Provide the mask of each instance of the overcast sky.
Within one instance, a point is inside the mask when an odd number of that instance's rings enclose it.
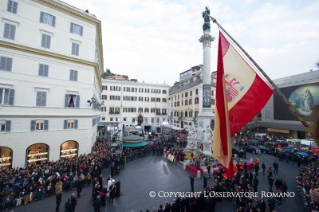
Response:
[[[113,73],[129,75],[131,79],[136,78],[140,81],[159,83],[167,82],[171,85],[179,79],[179,73],[187,70],[194,66],[202,63],[203,58],[202,45],[198,40],[202,34],[203,19],[201,14],[207,4],[210,8],[211,14],[254,59],[272,79],[307,72],[319,69],[316,65],[319,61],[319,1],[295,0],[266,1],[262,0],[179,0],[173,1],[157,0],[63,0],[83,10],[89,9],[90,13],[95,14],[102,23],[104,59],[105,68],[109,68]],[[218,30],[216,25],[211,22],[211,33],[216,39],[212,45],[212,71],[216,71],[217,59],[217,52]]]

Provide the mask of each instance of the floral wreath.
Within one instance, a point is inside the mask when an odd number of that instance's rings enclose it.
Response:
[[[195,145],[194,141],[191,141],[190,144],[191,147],[194,147]]]

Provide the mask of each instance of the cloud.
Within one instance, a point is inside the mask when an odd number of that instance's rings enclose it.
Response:
[[[214,1],[206,0],[193,1],[189,0],[180,1],[150,0],[122,0],[116,1],[94,0],[89,1],[79,0],[65,0],[66,2],[83,10],[87,9],[102,21],[104,56],[105,66],[113,72],[127,75],[131,78],[136,78],[140,81],[163,83],[165,81],[172,84],[179,79],[179,73],[187,70],[195,65],[201,64],[203,60],[202,46],[198,40],[202,34],[202,27],[203,21],[201,14],[206,5],[210,6],[211,13],[219,22],[257,62],[271,78],[277,78],[305,72],[313,68],[318,60],[319,38],[319,2],[315,1],[261,1],[247,0],[243,2],[238,0],[226,1],[218,0]],[[211,23],[211,34],[217,38],[212,45],[212,71],[216,71],[217,59],[218,30],[215,24]]]

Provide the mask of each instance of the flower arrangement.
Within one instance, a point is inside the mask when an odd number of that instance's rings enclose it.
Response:
[[[191,147],[194,147],[195,145],[194,141],[191,141],[190,144]]]

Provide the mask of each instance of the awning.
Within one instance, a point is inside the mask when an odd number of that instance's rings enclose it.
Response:
[[[143,147],[147,145],[147,142],[144,141],[142,142],[129,143],[123,142],[123,147],[127,147],[138,148]]]
[[[283,133],[288,134],[291,132],[288,130],[278,129],[268,128],[268,132],[272,132]]]
[[[105,126],[105,122],[99,122],[97,126],[100,127],[102,126],[103,128]]]
[[[135,135],[128,135],[130,136],[123,137],[122,140],[125,141],[135,141],[142,140],[145,138]]]

